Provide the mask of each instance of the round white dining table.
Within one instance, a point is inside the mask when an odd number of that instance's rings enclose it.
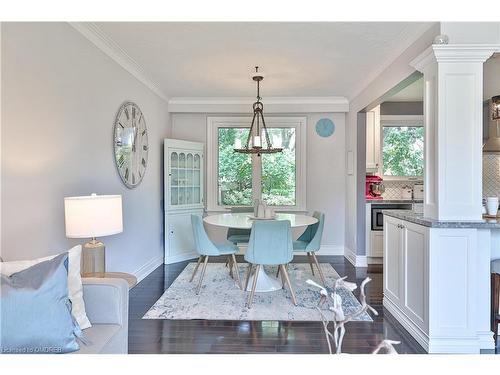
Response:
[[[207,216],[203,219],[205,223],[218,227],[244,229],[251,229],[253,221],[257,219],[252,219],[252,213],[225,213]],[[282,289],[282,283],[276,277],[268,275],[265,271],[261,266],[257,280],[256,292],[269,292]],[[289,220],[292,228],[296,228],[303,227],[317,223],[318,220],[314,217],[306,215],[289,213],[277,213],[274,219],[267,219],[265,220]],[[255,275],[251,275],[248,284],[247,291],[250,291]]]

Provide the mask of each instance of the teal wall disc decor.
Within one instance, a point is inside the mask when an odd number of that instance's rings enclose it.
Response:
[[[323,118],[319,120],[318,120],[315,127],[316,129],[317,134],[322,137],[328,137],[332,135],[334,133],[335,129],[335,125],[332,120],[331,120],[327,118]]]

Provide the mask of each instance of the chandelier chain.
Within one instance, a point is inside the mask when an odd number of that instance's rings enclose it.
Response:
[[[255,66],[255,74],[252,79],[257,82],[257,101],[253,103],[253,116],[246,143],[243,148],[234,148],[234,151],[239,153],[256,154],[259,156],[263,153],[273,153],[282,152],[284,148],[273,148],[263,114],[263,109],[264,105],[261,101],[260,90],[260,83],[263,79],[263,76],[259,74],[258,70],[259,66]],[[260,123],[261,121],[266,144],[264,149],[261,134]],[[254,137],[254,141],[250,147],[250,143],[253,135]]]

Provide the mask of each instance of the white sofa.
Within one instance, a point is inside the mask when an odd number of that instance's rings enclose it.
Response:
[[[89,341],[88,345],[80,343],[80,350],[72,354],[128,354],[128,323],[129,289],[128,284],[124,279],[108,278],[82,278],[85,307],[87,315],[92,325],[93,326],[83,331],[85,338]]]

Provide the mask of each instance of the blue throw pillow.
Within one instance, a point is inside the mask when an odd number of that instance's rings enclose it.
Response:
[[[71,314],[71,306],[68,296],[67,273],[67,262],[68,254],[66,253],[47,261],[39,263],[27,269],[14,274],[9,277],[1,275],[0,292],[0,353],[10,354],[23,353],[66,353],[80,349],[75,336],[80,331]]]

